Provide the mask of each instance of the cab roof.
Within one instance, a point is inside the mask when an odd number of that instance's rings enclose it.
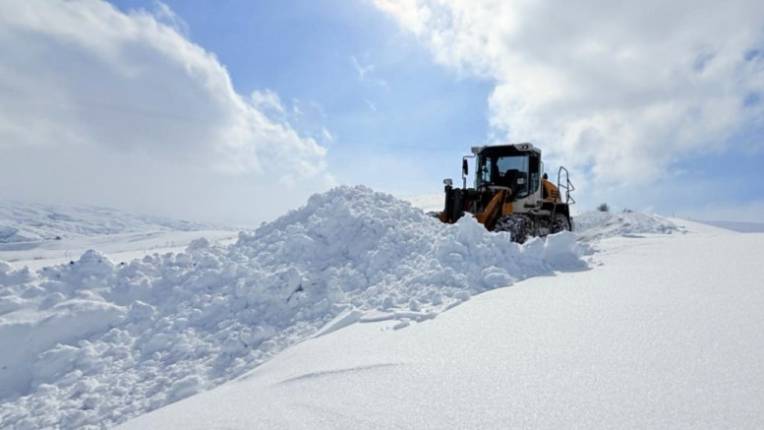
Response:
[[[486,152],[495,155],[507,154],[508,155],[524,153],[532,153],[541,154],[541,150],[530,143],[513,143],[509,144],[477,146],[471,148],[471,152],[476,155]]]

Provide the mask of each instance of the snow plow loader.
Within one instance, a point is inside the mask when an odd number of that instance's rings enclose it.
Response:
[[[569,178],[568,170],[563,167],[558,168],[556,184],[551,182],[544,170],[540,149],[528,143],[472,147],[472,154],[462,158],[462,188],[454,187],[452,179],[445,179],[445,209],[436,215],[443,222],[452,224],[467,213],[471,214],[490,231],[509,231],[514,242],[523,243],[531,236],[543,236],[565,230],[572,230],[569,207],[575,202],[570,193],[575,189]],[[470,157],[475,159],[475,188],[466,188]]]

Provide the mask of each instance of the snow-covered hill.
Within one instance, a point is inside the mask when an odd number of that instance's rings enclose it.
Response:
[[[132,233],[141,233],[163,231],[188,231],[221,229],[219,227],[181,220],[153,216],[139,215],[109,208],[90,206],[72,206],[50,205],[5,201],[0,203],[0,243],[30,242]]]
[[[133,428],[195,427],[280,428],[318,423],[330,428],[356,426],[418,426],[401,420],[414,416],[408,407],[430,405],[433,412],[470,426],[505,428],[500,420],[487,422],[469,407],[452,405],[457,397],[429,397],[423,393],[465,389],[452,374],[441,380],[438,372],[448,363],[469,369],[462,375],[475,382],[504,381],[499,373],[516,358],[506,352],[534,354],[533,339],[548,337],[547,328],[564,323],[576,328],[575,314],[566,313],[566,306],[590,296],[592,307],[602,306],[605,320],[617,317],[606,309],[609,303],[587,294],[586,286],[621,282],[614,278],[585,278],[609,265],[608,254],[650,243],[660,248],[668,240],[705,236],[700,233],[670,234],[684,230],[675,222],[642,214],[592,215],[593,222],[582,222],[581,238],[566,232],[517,246],[503,233],[490,233],[468,216],[453,225],[444,225],[404,201],[360,187],[343,187],[312,197],[306,205],[250,233],[243,233],[230,245],[197,239],[183,251],[116,263],[101,252],[89,251],[70,263],[33,271],[0,263],[0,345],[13,345],[0,355],[0,422],[11,428],[106,428],[221,384],[222,388],[136,421]],[[380,391],[364,379],[342,381],[345,374],[367,375],[366,364],[386,375],[401,362],[405,369],[432,375],[427,386],[402,385],[406,391]],[[514,284],[525,285],[535,282],[541,286],[522,293],[524,302],[501,298],[493,308],[458,306],[477,294]],[[345,411],[291,392],[307,382],[312,397],[322,390],[332,398],[358,385],[349,402],[363,402]],[[274,396],[255,407],[232,410],[225,406],[230,390],[244,390],[230,398],[230,405],[239,405],[237,396]],[[467,386],[476,393],[510,394],[518,402],[531,402],[516,392],[504,392],[501,385]],[[386,407],[365,418],[360,410],[377,400]],[[468,363],[477,352],[487,357],[473,363],[487,372],[482,380]],[[204,414],[196,400],[213,402],[218,414]],[[427,340],[414,336],[426,327],[439,327],[429,334],[440,338]],[[454,318],[465,326],[464,334],[456,336],[452,323],[439,323]],[[389,380],[418,379],[406,371]],[[657,266],[658,274],[646,281],[660,280],[665,266]],[[186,423],[179,413],[196,417],[197,423]],[[664,284],[656,284],[646,290],[653,296]],[[437,405],[442,401],[454,408],[450,414]],[[230,382],[257,367],[254,372],[239,382]],[[296,421],[282,414],[285,406]],[[466,363],[447,352],[464,355]],[[375,378],[380,387],[395,388]],[[405,404],[408,398],[418,399],[412,406]],[[560,296],[553,295],[559,288],[568,292]],[[596,316],[594,309],[582,316]],[[583,297],[574,291],[584,287]]]
[[[236,239],[238,231],[229,228],[152,216],[137,215],[113,209],[94,207],[57,206],[3,202],[0,206],[0,258],[17,268],[27,267],[34,269],[75,260],[89,249],[97,249],[115,262],[124,262],[149,254],[181,251],[193,240],[204,237],[216,243],[230,243]]]
[[[624,236],[638,236],[646,234],[669,234],[683,232],[685,228],[677,225],[669,219],[660,216],[637,212],[627,211],[616,213],[596,211],[587,211],[573,217],[573,228],[580,240],[588,242],[609,237]]]

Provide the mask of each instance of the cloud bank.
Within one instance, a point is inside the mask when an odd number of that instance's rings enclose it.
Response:
[[[375,0],[375,5],[420,39],[431,51],[436,61],[464,74],[496,82],[489,100],[492,140],[535,141],[545,149],[548,159],[574,166],[580,178],[606,186],[647,183],[664,178],[672,163],[690,154],[701,154],[733,147],[755,151],[764,148],[762,121],[764,110],[764,3],[755,0],[715,1],[670,1],[614,2],[591,0],[582,2],[462,0]]]
[[[304,200],[306,194],[326,188],[333,182],[325,163],[326,150],[313,139],[301,135],[277,113],[284,110],[277,95],[266,90],[244,97],[237,93],[224,66],[212,54],[186,39],[180,26],[167,22],[168,8],[158,15],[143,11],[124,13],[100,0],[51,1],[47,0],[13,0],[0,3],[0,122],[0,196],[27,199],[104,204],[172,215],[241,222],[258,221],[275,215]]]

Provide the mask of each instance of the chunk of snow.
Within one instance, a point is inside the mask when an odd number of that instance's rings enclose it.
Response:
[[[576,235],[568,231],[564,231],[548,236],[544,245],[544,259],[557,270],[573,270],[585,268],[586,264],[582,262],[578,255],[579,255]]]

